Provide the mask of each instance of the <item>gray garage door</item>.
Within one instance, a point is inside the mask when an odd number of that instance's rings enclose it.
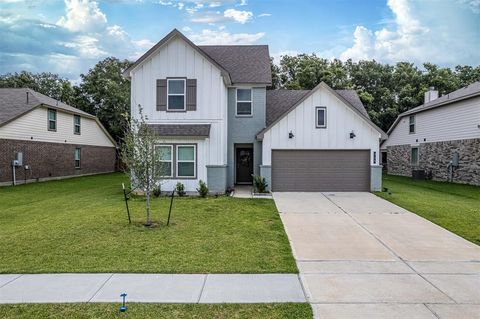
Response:
[[[370,152],[366,150],[274,150],[272,152],[272,191],[278,191],[370,191]]]

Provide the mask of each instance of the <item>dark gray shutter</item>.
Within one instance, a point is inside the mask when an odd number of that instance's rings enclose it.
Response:
[[[186,93],[186,110],[189,111],[194,111],[196,110],[197,98],[197,80],[195,79],[187,79],[186,84],[187,84]]]
[[[167,80],[165,79],[157,79],[156,92],[156,107],[157,111],[166,111],[167,109]]]

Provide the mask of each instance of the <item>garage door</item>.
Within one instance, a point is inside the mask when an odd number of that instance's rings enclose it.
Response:
[[[272,191],[368,191],[370,190],[370,152],[367,150],[272,150]]]

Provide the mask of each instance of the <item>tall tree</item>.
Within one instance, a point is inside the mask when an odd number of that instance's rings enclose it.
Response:
[[[69,80],[58,75],[47,72],[44,72],[36,74],[26,71],[22,71],[18,73],[11,73],[0,75],[0,88],[29,88],[48,96],[68,104],[73,104],[75,99],[75,92],[73,87]]]
[[[125,127],[127,124],[125,114],[130,114],[130,82],[121,75],[131,65],[130,61],[109,57],[99,62],[86,74],[81,74],[81,83],[76,91],[77,96],[76,103],[77,107],[96,115],[112,136],[119,142],[123,136]]]

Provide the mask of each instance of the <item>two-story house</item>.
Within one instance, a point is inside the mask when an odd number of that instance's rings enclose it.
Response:
[[[431,88],[425,94],[424,104],[400,114],[389,130],[389,137],[382,145],[382,161],[386,163],[388,174],[396,175],[411,176],[413,171],[421,172],[419,177],[432,178],[437,180],[480,185],[480,82],[476,82],[468,86],[440,97],[437,91]]]
[[[163,190],[172,190],[177,182],[184,183],[187,191],[194,192],[200,180],[205,180],[211,192],[224,192],[226,188],[239,184],[252,184],[252,175],[264,176],[273,191],[365,191],[381,189],[381,168],[379,164],[379,141],[386,135],[371,122],[363,105],[354,91],[348,90],[334,91],[323,82],[311,91],[266,90],[271,83],[270,57],[267,45],[229,45],[197,46],[176,29],[166,36],[134,63],[124,74],[131,82],[131,111],[133,116],[138,116],[140,105],[149,124],[159,137],[157,147],[165,168]]]
[[[22,183],[101,173],[112,172],[116,170],[116,143],[96,117],[71,106],[27,88],[0,88],[0,185],[11,185],[15,183]]]

